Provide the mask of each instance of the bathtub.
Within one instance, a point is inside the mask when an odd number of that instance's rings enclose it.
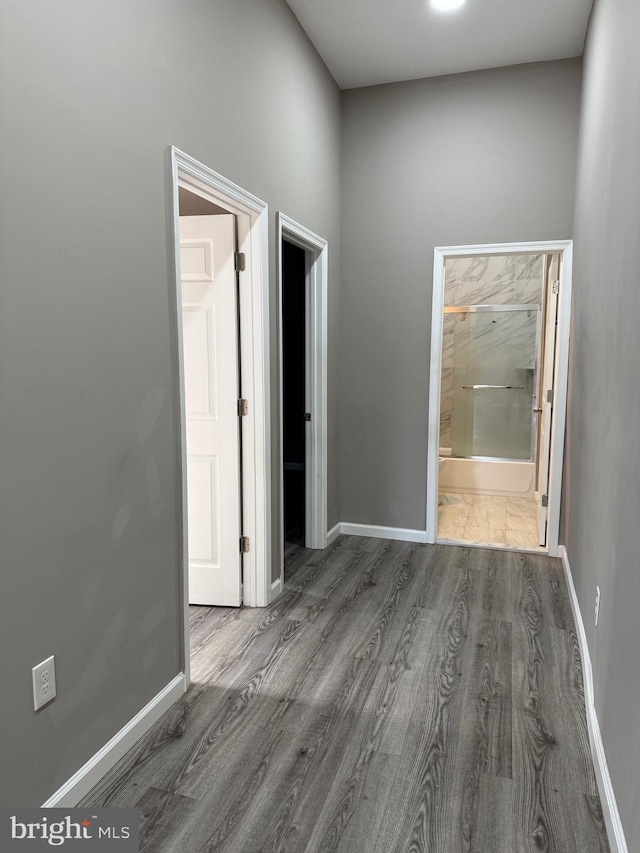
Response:
[[[438,492],[450,492],[466,494],[477,494],[527,498],[535,498],[536,466],[534,462],[511,460],[504,461],[458,458],[451,457],[448,449],[440,448]]]

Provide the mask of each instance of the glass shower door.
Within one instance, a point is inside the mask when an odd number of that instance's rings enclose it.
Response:
[[[455,457],[534,460],[534,417],[537,351],[539,332],[539,311],[537,306],[474,306],[470,308],[446,308],[445,312],[454,314],[454,357],[451,429],[451,455]]]

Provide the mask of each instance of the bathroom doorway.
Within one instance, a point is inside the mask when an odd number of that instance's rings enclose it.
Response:
[[[498,247],[460,247],[436,251],[430,408],[430,465],[427,530],[436,541],[554,553],[557,548],[562,452],[566,398],[566,367],[569,301],[561,300],[561,291],[570,289],[570,243]]]

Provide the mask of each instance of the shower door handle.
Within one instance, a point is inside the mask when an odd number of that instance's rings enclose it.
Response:
[[[534,413],[539,414],[543,412],[543,408],[537,406],[533,408]]]

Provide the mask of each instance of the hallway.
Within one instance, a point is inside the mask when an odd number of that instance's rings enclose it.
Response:
[[[588,745],[578,646],[560,562],[539,556],[341,536],[327,551],[289,551],[286,593],[270,609],[192,608],[193,687],[86,799],[85,805],[141,807],[141,851],[230,851],[252,853],[267,851],[403,851],[508,853],[539,850],[585,853],[608,851]]]

